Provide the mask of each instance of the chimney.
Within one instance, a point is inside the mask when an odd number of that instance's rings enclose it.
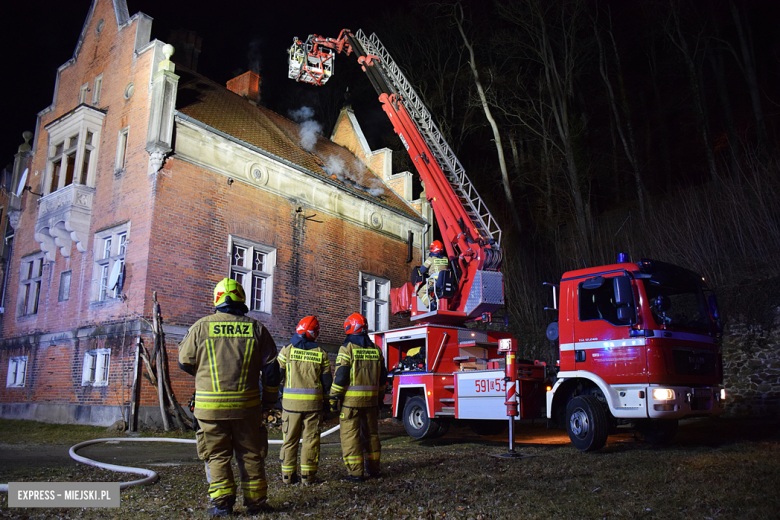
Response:
[[[200,55],[202,43],[202,38],[198,36],[196,32],[181,28],[183,29],[173,30],[169,33],[168,43],[174,46],[175,50],[172,61],[194,72],[197,72],[199,55]]]
[[[260,101],[260,92],[261,78],[256,72],[249,71],[232,79],[227,82],[227,89],[244,97],[253,104],[258,104]]]

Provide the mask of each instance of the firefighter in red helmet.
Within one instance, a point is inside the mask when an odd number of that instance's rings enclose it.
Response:
[[[429,248],[430,255],[419,270],[420,274],[428,276],[427,281],[420,284],[417,293],[418,297],[422,300],[424,305],[434,311],[436,307],[435,300],[431,301],[430,294],[433,290],[437,279],[440,272],[446,270],[449,264],[442,242],[434,239]]]
[[[370,478],[379,476],[381,447],[378,432],[378,418],[380,404],[384,398],[387,374],[382,353],[368,337],[366,317],[354,312],[344,322],[346,338],[338,353],[335,379],[331,388],[330,399],[331,410],[336,411],[340,408],[340,430],[343,459],[348,471],[348,481],[359,482],[365,478],[364,468]]]
[[[214,290],[215,313],[200,319],[191,326],[179,347],[179,367],[195,377],[195,395],[194,414],[200,426],[196,434],[198,456],[205,461],[210,501],[209,514],[213,516],[230,516],[233,512],[237,488],[231,467],[232,456],[235,452],[241,479],[241,486],[246,513],[251,515],[274,510],[267,502],[267,483],[265,475],[265,460],[268,449],[267,435],[262,414],[263,404],[272,407],[278,399],[279,371],[276,346],[268,330],[258,321],[246,316],[245,294],[241,285],[233,279],[225,278],[217,284]],[[262,395],[260,387],[261,373],[263,386]]]
[[[283,442],[280,452],[283,484],[292,484],[298,482],[298,442],[303,439],[301,453],[300,478],[306,486],[312,483],[317,472],[320,453],[320,440],[319,429],[322,418],[323,404],[328,395],[332,382],[330,363],[327,353],[321,349],[315,341],[319,335],[320,325],[316,316],[308,316],[300,320],[290,344],[282,349],[278,357],[283,380],[282,421]]]

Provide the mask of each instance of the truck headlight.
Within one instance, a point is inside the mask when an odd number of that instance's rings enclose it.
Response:
[[[670,389],[653,389],[653,398],[656,400],[670,400],[674,399],[674,391]]]

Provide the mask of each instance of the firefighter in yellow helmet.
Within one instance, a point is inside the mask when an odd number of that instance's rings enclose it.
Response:
[[[268,451],[267,432],[264,425],[263,404],[271,407],[277,402],[280,377],[276,346],[268,330],[258,321],[246,316],[245,294],[243,288],[234,280],[225,277],[214,289],[214,302],[216,312],[195,322],[179,346],[179,366],[185,371],[195,376],[195,399],[194,414],[200,426],[196,435],[199,458],[205,460],[210,501],[209,513],[213,516],[228,516],[232,514],[237,488],[231,467],[232,455],[236,455],[246,513],[251,515],[274,510],[267,502],[267,483],[265,473],[265,459]],[[261,396],[260,382],[261,374],[263,387]]]
[[[333,382],[328,355],[315,341],[319,334],[320,325],[316,316],[307,316],[300,321],[292,338],[291,343],[282,349],[278,357],[283,380],[282,421],[283,442],[280,452],[283,484],[292,484],[298,482],[297,464],[299,441],[303,438],[300,463],[301,479],[305,485],[312,484],[317,473],[320,453],[320,439],[319,430],[324,402]]]
[[[380,404],[383,400],[387,374],[382,353],[370,339],[367,333],[367,320],[360,314],[354,313],[346,319],[344,326],[346,338],[337,355],[337,367],[330,395],[330,407],[333,412],[340,408],[340,432],[343,459],[348,471],[348,481],[359,482],[364,479],[364,467],[369,477],[379,476],[381,447],[378,432],[378,418]]]
[[[440,272],[448,269],[449,261],[444,250],[444,246],[442,242],[438,240],[434,240],[429,247],[429,256],[422,266],[419,270],[420,274],[429,276],[426,282],[421,282],[417,291],[418,297],[422,300],[424,305],[432,310],[436,310],[436,305],[435,300],[431,302],[430,293],[435,285]]]

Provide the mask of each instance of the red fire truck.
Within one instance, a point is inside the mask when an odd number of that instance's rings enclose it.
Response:
[[[567,272],[552,292],[560,318],[547,329],[548,339],[559,342],[559,367],[547,367],[545,363],[516,359],[516,342],[509,333],[466,327],[466,322],[490,322],[493,313],[504,305],[501,231],[417,94],[377,37],[344,29],[337,39],[311,35],[304,41],[295,38],[289,53],[289,78],[321,86],[332,76],[336,53],[354,54],[377,92],[383,108],[416,167],[433,210],[449,262],[434,284],[406,285],[392,290],[392,297],[411,318],[411,327],[374,333],[372,339],[382,350],[393,377],[391,410],[414,439],[441,437],[455,420],[468,421],[474,431],[481,434],[497,433],[510,424],[510,439],[514,420],[546,416],[550,424],[566,428],[574,445],[580,450],[596,450],[605,444],[608,434],[619,424],[631,422],[650,441],[665,441],[675,434],[678,418],[719,414],[726,394],[719,386],[722,379],[718,342],[719,330],[716,301],[700,276],[678,267],[654,261],[628,262],[622,258],[613,265]],[[430,289],[425,301],[417,295]]]

